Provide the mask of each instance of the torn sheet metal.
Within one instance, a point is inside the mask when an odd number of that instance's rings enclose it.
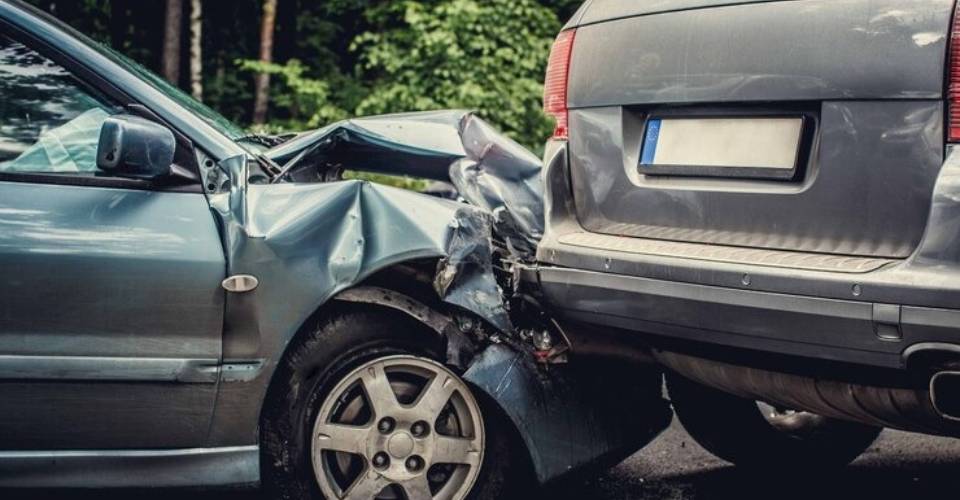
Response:
[[[265,156],[284,167],[277,181],[314,181],[329,178],[329,170],[355,170],[417,177],[452,182],[463,200],[492,214],[495,234],[517,258],[530,261],[534,256],[536,245],[543,233],[543,206],[539,159],[523,147],[494,129],[472,113],[461,111],[437,111],[361,118],[343,121],[299,136],[266,152]]]
[[[542,372],[529,354],[495,343],[481,353],[463,377],[499,403],[522,436],[539,482],[546,483],[570,471],[592,466],[608,466],[616,463],[647,444],[668,426],[673,414],[669,405],[661,396],[662,379],[659,373],[632,363],[609,362],[552,366],[549,372]]]
[[[359,180],[331,182],[259,184],[248,182],[253,161],[244,155],[221,161],[217,166],[230,177],[230,191],[209,194],[210,204],[219,222],[227,260],[227,276],[254,275],[260,284],[250,292],[226,294],[222,358],[225,364],[263,361],[262,370],[249,382],[220,385],[217,405],[230,411],[215,411],[211,442],[221,444],[247,443],[258,438],[244,434],[257,427],[260,407],[250,401],[262,401],[283,352],[300,329],[337,294],[392,266],[415,261],[437,260],[440,300],[480,317],[492,328],[510,334],[514,329],[492,268],[491,215],[478,207]]]
[[[223,351],[224,364],[263,367],[248,381],[220,386],[217,406],[232,409],[215,413],[212,442],[229,442],[231,434],[255,427],[259,408],[245,402],[261,400],[281,354],[297,330],[332,298],[392,307],[420,319],[448,340],[448,363],[466,368],[465,377],[496,401],[516,426],[527,446],[539,481],[546,482],[581,467],[618,460],[650,441],[669,422],[670,410],[659,396],[660,375],[584,362],[549,366],[534,359],[532,348],[523,340],[529,318],[519,309],[508,311],[509,292],[500,289],[493,263],[504,246],[516,260],[530,259],[544,226],[538,160],[467,112],[441,112],[353,120],[303,135],[269,151],[268,159],[281,165],[281,174],[249,176],[254,163],[246,157],[231,158],[218,165],[231,178],[229,193],[210,193],[211,203],[221,224],[230,275],[254,275],[260,285],[244,293],[227,293]],[[406,262],[435,260],[434,288],[443,303],[456,307],[430,314],[412,300],[362,282],[380,271]],[[334,180],[325,170],[342,168],[452,180],[461,202],[357,180]],[[454,315],[481,318],[490,326],[469,327],[471,333],[490,329],[491,335],[471,335],[454,321]]]
[[[513,330],[501,293],[492,270],[491,215],[477,207],[364,181],[348,180],[325,183],[248,184],[234,181],[231,194],[212,195],[213,204],[223,223],[231,275],[256,274],[260,283],[257,292],[264,299],[278,302],[278,308],[303,319],[333,295],[392,265],[417,259],[436,259],[440,262],[437,275],[437,291],[445,302],[473,312],[501,331],[509,332]],[[233,179],[245,179],[246,158],[237,158],[224,165]]]

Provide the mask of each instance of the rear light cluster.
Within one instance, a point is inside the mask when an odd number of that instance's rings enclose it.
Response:
[[[544,111],[555,119],[556,123],[553,139],[565,139],[569,138],[567,99],[568,80],[572,51],[577,30],[568,30],[560,33],[554,43],[550,55],[546,73],[544,91]]]
[[[949,51],[949,60],[947,97],[948,115],[948,129],[947,136],[949,142],[960,142],[960,21],[960,3],[955,10],[951,31]]]

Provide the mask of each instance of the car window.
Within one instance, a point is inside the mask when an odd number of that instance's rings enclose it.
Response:
[[[119,110],[88,89],[67,70],[22,44],[0,34],[0,172],[56,173],[61,174],[89,174],[96,170],[95,158],[100,128],[106,118]]]
[[[87,42],[91,47],[100,52],[128,71],[132,73],[148,84],[152,86],[200,118],[232,140],[236,140],[249,134],[241,128],[222,115],[190,96],[177,86],[172,84],[123,54],[106,45],[91,41],[83,37],[82,41]]]

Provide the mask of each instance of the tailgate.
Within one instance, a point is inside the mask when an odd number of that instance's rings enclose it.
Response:
[[[743,3],[700,0],[643,3],[617,0],[594,0],[577,30],[569,83],[571,175],[578,218],[587,230],[606,234],[751,247],[891,258],[906,258],[919,243],[929,209],[932,189],[943,159],[943,93],[947,35],[953,0],[810,0]]]

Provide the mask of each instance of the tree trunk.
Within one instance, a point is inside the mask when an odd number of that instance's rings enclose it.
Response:
[[[278,0],[263,0],[263,14],[261,28],[261,35],[259,61],[266,63],[272,62],[275,23]],[[267,118],[270,78],[268,73],[257,73],[255,81],[255,99],[253,117],[254,124],[264,124]]]
[[[164,40],[162,62],[162,71],[164,78],[175,85],[179,85],[180,67],[181,33],[183,7],[182,6],[182,0],[166,0],[166,6]]]
[[[203,96],[202,77],[202,0],[191,0],[190,25],[190,83],[191,93],[195,99],[202,101]]]

